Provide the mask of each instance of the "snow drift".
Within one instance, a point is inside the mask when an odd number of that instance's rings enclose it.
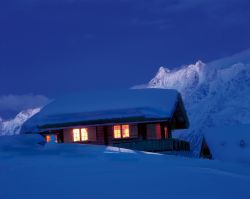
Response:
[[[213,157],[213,159],[223,160],[242,163],[250,165],[250,125],[229,125],[231,126],[218,127],[210,128],[206,130],[205,135],[205,139],[208,145]]]
[[[19,152],[19,153],[23,150],[32,150],[32,149],[40,147],[46,143],[44,137],[38,134],[32,134],[34,135],[29,134],[31,135],[20,135],[6,136],[2,136],[0,139],[0,151],[4,152],[8,152],[12,151]]]
[[[177,199],[190,198],[194,199],[227,198],[237,198],[246,199],[250,198],[249,186],[250,182],[250,170],[246,165],[232,164],[215,161],[192,159],[178,157],[165,155],[149,154],[128,150],[122,150],[112,147],[84,145],[80,144],[47,144],[39,148],[35,146],[30,148],[30,152],[20,149],[8,151],[2,151],[0,141],[0,175],[1,199],[15,199],[19,198],[32,199],[53,199],[57,198],[64,199],[74,199],[83,198],[100,199],[107,198],[111,199],[115,198],[124,199],[136,198],[151,199],[155,198],[160,199],[170,198]],[[24,142],[25,148],[29,142],[20,140],[20,143]],[[13,136],[9,136],[5,139],[9,139]]]

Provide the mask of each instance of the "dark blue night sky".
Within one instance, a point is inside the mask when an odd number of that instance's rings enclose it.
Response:
[[[244,0],[110,0],[0,0],[0,95],[15,94],[24,94],[28,93],[41,94],[51,97],[68,92],[74,92],[86,89],[115,88],[123,88],[147,82],[156,72],[161,65],[172,67],[192,63],[199,59],[205,62],[230,55],[250,47],[250,1]]]

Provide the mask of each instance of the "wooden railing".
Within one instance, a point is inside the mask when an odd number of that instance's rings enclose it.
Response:
[[[176,139],[156,140],[149,140],[131,139],[127,139],[125,140],[113,140],[113,146],[121,148],[125,148],[134,150],[145,151],[153,152],[168,151],[189,151],[190,149],[189,143],[181,140]]]

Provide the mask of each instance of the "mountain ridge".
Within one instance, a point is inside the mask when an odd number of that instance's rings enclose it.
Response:
[[[206,64],[201,61],[197,61],[195,64],[185,65],[173,70],[168,68],[160,67],[154,78],[151,79],[147,85],[137,87],[140,88],[148,88],[177,89],[182,94],[191,125],[189,129],[178,134],[178,137],[185,139],[191,142],[193,149],[197,156],[200,140],[204,131],[208,128],[223,125],[245,124],[250,123],[250,49],[241,53],[225,58],[213,61]]]
[[[29,109],[22,111],[16,115],[16,117],[12,119],[6,120],[4,120],[0,118],[0,136],[3,135],[14,135],[19,134],[19,133],[24,122],[25,122],[31,117],[40,111],[41,108],[35,108],[33,109]]]

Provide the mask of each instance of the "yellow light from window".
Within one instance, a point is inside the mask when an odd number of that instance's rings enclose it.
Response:
[[[129,130],[129,125],[122,125],[122,137],[125,138],[129,138],[130,137]]]
[[[76,142],[80,141],[80,129],[73,129],[73,141]]]
[[[84,141],[88,141],[88,133],[87,128],[82,128],[81,131],[81,140]]]
[[[50,135],[46,135],[45,138],[47,143],[51,141],[51,139]]]
[[[121,138],[121,130],[120,125],[115,125],[114,128],[114,138],[118,139]]]

